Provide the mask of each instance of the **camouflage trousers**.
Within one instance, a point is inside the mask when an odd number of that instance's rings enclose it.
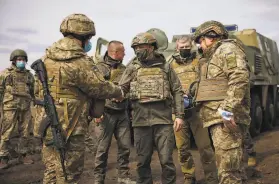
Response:
[[[210,136],[207,128],[203,128],[202,120],[194,113],[190,118],[185,118],[184,122],[185,122],[181,130],[177,132],[175,132],[176,144],[178,151],[178,159],[181,166],[182,173],[184,174],[185,179],[195,178],[195,167],[192,155],[190,152],[191,142],[191,131],[193,135],[200,155],[201,162],[204,170],[205,175],[205,179],[208,184],[214,184],[218,183],[217,173],[216,162],[213,149],[211,145]]]
[[[129,173],[129,161],[131,142],[129,122],[127,114],[125,111],[119,111],[115,112],[105,112],[103,122],[101,122],[97,129],[99,131],[98,140],[98,145],[95,160],[95,170],[94,168],[95,181],[98,183],[104,183],[107,167],[108,154],[112,139],[113,135],[115,136],[117,142],[118,150],[117,157],[118,167],[118,177],[123,178],[128,177]]]
[[[248,168],[248,163],[249,157],[255,157],[256,155],[256,153],[254,149],[254,143],[251,137],[249,130],[249,127],[248,129],[247,127],[246,132],[244,135],[243,145],[244,147],[243,161],[242,174],[242,180],[245,181],[249,178],[247,177],[246,173],[246,169]]]
[[[32,112],[33,119],[32,123],[33,127],[32,134],[33,132],[33,145],[32,145],[34,152],[39,153],[41,152],[42,146],[42,137],[43,137],[42,133],[40,129],[40,124],[41,126],[42,121],[46,116],[45,111],[43,106],[37,105],[33,108],[33,114]]]
[[[217,165],[218,170],[219,184],[243,184],[242,179],[245,174],[243,169],[244,165],[243,161],[244,155],[243,143],[244,137],[247,132],[247,125],[238,124],[237,130],[234,132],[232,132],[222,123],[209,127],[211,135],[215,149],[215,153]]]
[[[91,122],[90,123],[88,129],[88,131],[85,136],[85,143],[86,149],[95,156],[96,154],[98,143],[96,134],[95,129],[96,126],[94,120]]]
[[[67,181],[65,181],[59,154],[55,148],[51,146],[47,146],[43,145],[42,154],[43,160],[45,167],[43,182],[43,184],[78,184],[84,167],[84,154],[85,150],[84,135],[72,135],[68,140],[66,146],[65,163],[65,167],[67,175]]]
[[[46,116],[45,111],[43,106],[37,105],[35,107],[34,113],[36,113],[32,116],[34,116],[33,127],[33,133],[34,137],[38,138],[42,138],[43,136],[41,131],[40,133],[40,126],[42,121]]]
[[[252,139],[248,128],[247,127],[247,131],[245,135],[244,142],[244,148],[248,156],[255,156],[256,154],[256,153],[254,149],[254,143]]]
[[[161,124],[163,125],[158,125],[139,127],[134,127],[134,132],[135,144],[137,155],[138,162],[137,165],[137,172],[138,176],[137,180],[137,184],[152,184],[153,182],[151,170],[150,166],[154,148],[154,144],[156,147],[162,169],[161,182],[163,184],[176,184],[176,168],[173,162],[173,156],[172,158],[173,151],[175,144],[173,129],[173,125],[169,124]]]
[[[15,110],[4,110],[1,125],[1,132],[0,153],[0,157],[5,157],[9,156],[10,145],[10,141],[12,138],[19,137],[19,139],[17,147],[17,152],[21,155],[26,155],[29,151],[28,146],[30,125],[31,121],[31,114],[30,109],[26,110],[23,110],[17,109]]]

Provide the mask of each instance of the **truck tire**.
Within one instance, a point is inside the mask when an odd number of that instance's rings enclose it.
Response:
[[[251,97],[252,102],[251,106],[251,110],[250,114],[251,118],[250,131],[251,136],[254,137],[260,134],[262,124],[263,120],[263,113],[261,104],[259,96],[256,94],[252,94]]]
[[[279,124],[279,96],[277,96],[277,101],[276,114],[275,126],[278,126]]]
[[[274,110],[275,107],[273,102],[272,99],[271,95],[268,95],[267,100],[266,111],[265,109],[264,116],[264,122],[263,126],[264,130],[271,130],[273,127],[275,119],[275,115]]]

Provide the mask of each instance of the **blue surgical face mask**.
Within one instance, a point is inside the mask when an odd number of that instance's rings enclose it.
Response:
[[[92,47],[92,44],[89,40],[87,44],[85,44],[84,49],[85,52],[89,52],[90,51]]]
[[[22,70],[23,69],[25,68],[26,62],[24,61],[16,61],[16,67]]]

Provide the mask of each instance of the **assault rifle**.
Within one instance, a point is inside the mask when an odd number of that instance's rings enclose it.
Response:
[[[46,143],[46,146],[54,145],[55,149],[56,148],[60,155],[60,160],[66,182],[67,180],[67,176],[65,168],[65,139],[62,134],[62,129],[58,118],[57,111],[55,106],[54,101],[50,93],[48,85],[48,78],[45,66],[42,60],[38,58],[31,66],[31,67],[36,73],[41,83],[43,88],[44,104],[45,111],[50,125],[53,138],[53,140],[49,142]]]

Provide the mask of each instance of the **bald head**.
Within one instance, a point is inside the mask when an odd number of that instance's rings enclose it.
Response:
[[[109,56],[113,59],[117,60],[122,61],[125,55],[125,49],[122,42],[114,40],[114,41],[109,42],[107,49],[108,53],[108,57]]]

